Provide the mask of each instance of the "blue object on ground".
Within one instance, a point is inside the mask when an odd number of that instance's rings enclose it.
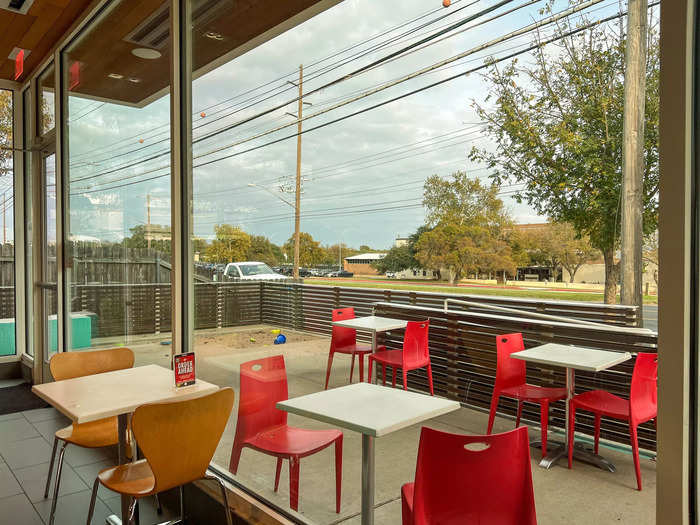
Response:
[[[286,343],[286,336],[282,334],[278,334],[280,335],[277,335],[274,341],[274,343],[275,345],[282,344]]]

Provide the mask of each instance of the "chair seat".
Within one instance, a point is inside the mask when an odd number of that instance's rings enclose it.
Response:
[[[336,353],[349,354],[366,354],[372,352],[371,346],[365,345],[361,345],[355,344],[357,345],[350,345],[342,347],[335,348],[333,351]]]
[[[505,388],[500,391],[501,395],[509,396],[524,401],[533,401],[535,402],[543,400],[556,401],[566,398],[566,388],[556,388],[536,386],[536,385],[523,384],[517,386]]]
[[[582,393],[573,397],[571,401],[572,407],[580,408],[592,412],[622,420],[629,420],[630,404],[628,400],[602,390],[595,390]]]
[[[293,427],[286,425],[280,425],[266,430],[247,440],[246,444],[260,451],[281,456],[288,456],[292,455],[302,457],[312,454],[330,445],[343,435],[340,430],[312,430]]]
[[[98,475],[101,484],[107,488],[118,493],[134,497],[143,497],[148,496],[154,493],[155,485],[155,478],[147,460],[143,459],[135,462],[108,468],[101,471]]]
[[[92,422],[72,425],[58,430],[55,434],[57,438],[72,444],[87,448],[96,448],[110,446],[118,444],[118,424],[117,417],[111,417]]]
[[[403,350],[385,350],[383,351],[379,351],[371,355],[370,358],[382,364],[394,367],[402,367],[403,363]],[[427,365],[430,362],[427,359],[423,362],[406,363],[411,367],[420,368]]]

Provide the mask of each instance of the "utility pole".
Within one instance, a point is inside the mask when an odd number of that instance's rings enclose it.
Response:
[[[150,251],[151,248],[151,234],[152,236],[151,227],[151,201],[150,194],[147,194],[147,227],[146,229],[147,247]]]
[[[624,98],[623,149],[622,181],[621,276],[622,285],[621,294],[621,304],[638,305],[638,325],[642,326],[643,319],[642,272],[643,201],[645,110],[647,44],[647,22],[648,0],[629,0],[628,9]]]
[[[300,238],[300,214],[301,180],[301,165],[302,143],[302,122],[303,100],[303,65],[299,65],[299,83],[298,112],[297,116],[298,122],[297,159],[296,181],[295,190],[295,213],[294,256],[293,279],[299,279]]]

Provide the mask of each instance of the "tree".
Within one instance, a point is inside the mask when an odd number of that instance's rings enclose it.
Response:
[[[555,48],[548,54],[541,46],[536,50],[533,65],[519,66],[517,60],[500,70],[495,64],[484,77],[489,86],[485,105],[474,103],[478,116],[487,123],[485,131],[495,142],[495,148],[473,148],[470,157],[496,170],[492,177],[495,183],[513,182],[523,184],[523,188],[515,193],[516,200],[528,202],[539,213],[559,222],[570,222],[578,235],[589,238],[591,245],[603,253],[605,264],[605,303],[615,302],[619,268],[613,254],[619,245],[623,125],[625,39],[603,24],[572,36],[568,36],[550,45]],[[646,98],[644,202],[644,231],[655,231],[658,217],[658,183],[659,49],[657,36],[652,32],[649,39]],[[563,33],[572,29],[567,22],[557,29]]]
[[[419,267],[421,265],[415,259],[410,246],[407,244],[405,245],[392,247],[384,258],[372,263],[372,267],[376,269],[379,273],[383,274],[387,272],[399,272],[405,270]]]
[[[320,245],[320,242],[314,240],[310,234],[305,232],[300,232],[300,243],[299,256],[300,266],[312,266],[321,263],[324,257],[324,252]],[[293,259],[294,251],[294,237],[291,237],[285,244],[283,248],[289,259]]]
[[[510,248],[505,241],[505,230],[512,225],[502,201],[497,197],[498,190],[496,186],[485,187],[478,179],[470,179],[465,172],[455,172],[450,178],[444,179],[436,175],[430,177],[425,181],[423,203],[426,209],[429,230],[421,233],[415,246],[417,251],[416,258],[423,266],[433,268],[446,268],[450,270],[450,282],[454,284],[467,274],[482,271],[505,271],[514,272],[515,267]]]
[[[273,266],[279,263],[283,257],[280,248],[272,243],[267,237],[263,236],[254,235],[250,237],[250,246],[247,253],[246,259],[249,261],[260,261],[272,266]]]
[[[214,227],[216,237],[206,251],[204,258],[206,261],[218,263],[227,263],[247,260],[247,255],[251,246],[251,236],[238,227],[228,224],[221,224]]]
[[[170,226],[155,225],[151,224],[150,227],[152,237],[150,245],[151,249],[160,252],[167,254],[171,254],[171,240],[168,238],[153,238],[158,236],[165,237],[170,237]],[[149,246],[147,233],[148,225],[141,224],[134,227],[130,228],[131,236],[124,238],[122,242],[126,248],[139,249],[145,249]]]
[[[645,237],[643,249],[643,255],[644,271],[646,271],[647,267],[651,266],[653,273],[653,278],[658,287],[659,250],[658,243],[658,231],[655,231]]]
[[[570,278],[569,282],[573,283],[577,272],[583,265],[600,257],[600,251],[592,246],[586,237],[578,237],[575,233],[572,226],[568,224],[558,224],[556,225],[560,230],[560,256],[562,266],[566,269],[569,274]]]

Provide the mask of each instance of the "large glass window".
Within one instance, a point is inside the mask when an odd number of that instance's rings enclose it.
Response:
[[[13,95],[11,91],[2,89],[0,93],[0,148],[0,204],[0,247],[0,356],[15,354],[15,276],[14,267],[15,263],[14,222],[14,193],[13,148],[14,144],[13,133],[14,114]]]
[[[43,136],[55,128],[55,91],[54,87],[55,81],[55,72],[54,65],[52,64],[39,76],[39,110],[37,114],[39,134]]]
[[[65,279],[71,318],[68,324],[69,348],[75,350],[129,345],[136,353],[137,364],[156,363],[170,365],[170,319],[171,307],[170,278],[170,103],[169,2],[144,2],[137,0],[113,1],[93,24],[88,26],[62,54],[62,72],[67,118],[64,180],[68,186],[66,240],[67,259]]]
[[[24,197],[24,217],[25,259],[24,263],[25,279],[25,318],[27,322],[25,329],[26,351],[28,355],[34,355],[34,334],[33,325],[30,321],[33,317],[33,293],[34,289],[33,276],[33,227],[34,229],[32,198],[32,156],[31,149],[33,142],[32,108],[31,104],[32,98],[31,88],[26,88],[22,94],[23,103],[22,107],[23,115],[23,165]]]

